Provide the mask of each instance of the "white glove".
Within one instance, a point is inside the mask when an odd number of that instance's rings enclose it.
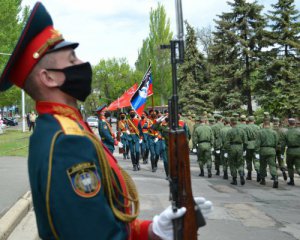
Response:
[[[212,202],[207,200],[203,197],[195,197],[194,199],[196,203],[201,210],[201,212],[205,219],[207,219],[208,215],[213,211],[213,206]]]
[[[219,154],[220,154],[220,150],[216,150],[216,153]]]
[[[186,208],[184,207],[180,208],[175,212],[174,213],[170,205],[169,207],[164,210],[160,215],[156,215],[153,219],[153,223],[152,228],[153,228],[153,232],[162,239],[165,240],[173,240],[173,225],[172,220],[178,218],[182,217],[185,213],[186,212]],[[200,210],[205,219],[211,213],[213,209],[213,205],[211,201],[207,201],[204,197],[196,197],[194,199]]]
[[[281,155],[281,159],[284,159],[284,155]]]
[[[139,141],[140,145],[143,141],[143,139],[140,139]]]
[[[214,148],[211,148],[211,152],[215,151],[214,150]]]
[[[156,120],[157,123],[161,123],[166,117],[167,116],[162,116],[157,119]]]
[[[128,130],[125,131],[127,132],[125,133],[130,134],[130,131]]]
[[[158,138],[155,138],[154,140],[155,144],[158,140]]]
[[[224,157],[227,158],[228,158],[228,153],[224,153]]]
[[[194,147],[192,150],[193,153],[197,153],[197,151]]]
[[[118,142],[118,146],[119,148],[123,148],[123,144],[120,142]]]
[[[123,133],[120,133],[120,137],[124,136],[123,135]]]
[[[260,159],[260,155],[259,154],[255,154],[255,158],[259,160]]]
[[[243,156],[246,156],[246,151],[244,151],[243,154]]]
[[[184,207],[180,208],[175,212],[174,213],[170,205],[168,208],[167,208],[159,215],[154,216],[153,220],[152,229],[153,227],[153,232],[162,239],[165,240],[173,240],[173,227],[172,220],[178,218],[182,217],[185,213],[186,212],[186,208]]]

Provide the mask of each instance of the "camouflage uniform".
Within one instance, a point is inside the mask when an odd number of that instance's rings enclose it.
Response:
[[[285,128],[280,127],[279,120],[279,118],[273,118],[273,130],[276,131],[277,134],[279,139],[276,149],[276,155],[275,162],[277,161],[278,166],[282,173],[283,177],[285,181],[287,180],[286,169],[284,157],[285,152],[281,152],[281,144],[283,140],[285,132],[288,130]]]
[[[245,130],[247,137],[247,141],[246,160],[246,164],[248,172],[247,176],[247,180],[252,180],[252,174],[251,176],[252,168],[252,163],[253,161],[254,168],[257,173],[258,177],[258,180],[260,180],[259,171],[259,160],[255,158],[254,153],[255,155],[255,143],[258,131],[260,130],[259,125],[258,127],[255,123],[254,125],[254,118],[253,116],[249,116],[248,121],[249,119],[249,124],[246,125]]]
[[[230,123],[229,125],[230,121],[227,117],[224,121],[225,123],[224,127],[220,130],[221,149],[221,163],[223,167],[223,173],[224,171],[223,179],[228,179],[228,154],[226,150],[225,149],[225,145],[227,133],[231,128]]]
[[[261,179],[260,184],[262,185],[266,185],[265,178],[267,175],[267,170],[266,172],[267,165],[268,163],[269,167],[270,173],[274,180],[273,186],[274,188],[278,188],[278,179],[276,167],[275,163],[276,147],[278,143],[278,136],[276,132],[274,130],[270,129],[270,127],[268,123],[264,123],[264,128],[259,131],[257,135],[255,146],[255,152],[259,155],[260,165],[260,173]]]
[[[237,126],[237,121],[235,118],[231,118],[231,123],[232,127],[227,133],[225,144],[225,150],[228,151],[228,155],[231,174],[233,179],[231,183],[231,184],[236,185],[237,185],[237,170],[239,174],[240,175],[241,185],[245,185],[244,172],[244,168],[243,151],[245,151],[246,145],[247,143],[245,131],[238,127]]]
[[[294,118],[290,118],[289,121],[290,126],[288,130],[284,135],[282,143],[282,152],[284,151],[285,147],[287,147],[286,154],[287,163],[288,173],[290,180],[291,181],[287,183],[290,185],[294,185],[294,166],[297,173],[300,175],[300,128],[296,126],[296,123]]]
[[[219,167],[221,164],[220,152],[221,148],[220,130],[224,127],[224,124],[221,122],[222,116],[216,113],[215,118],[217,122],[212,126],[212,128],[214,135],[214,148],[213,152],[215,164],[216,175],[220,175],[220,172]]]
[[[197,145],[197,153],[198,163],[200,168],[200,172],[199,176],[204,176],[204,165],[207,164],[208,174],[209,179],[212,176],[211,171],[212,162],[211,159],[211,150],[214,143],[214,139],[213,132],[211,128],[205,124],[205,119],[201,118],[200,122],[201,122],[199,126],[195,129],[193,136],[193,142],[196,147]]]

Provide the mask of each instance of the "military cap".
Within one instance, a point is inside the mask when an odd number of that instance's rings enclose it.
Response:
[[[208,119],[204,116],[196,116],[196,120],[199,121],[203,122],[207,120]]]
[[[123,112],[121,112],[120,111],[119,116],[125,116],[127,115]]]
[[[294,124],[296,123],[296,119],[294,118],[289,118],[288,121],[289,123]]]
[[[131,109],[127,112],[129,113],[134,112],[135,113],[134,109]],[[150,114],[151,109],[149,112]],[[153,110],[152,109],[152,111],[153,111]]]
[[[230,120],[227,116],[224,120],[225,123],[230,123]]]
[[[41,2],[37,2],[34,6],[30,14],[26,24],[12,53],[4,69],[0,78],[0,91],[4,91],[11,87],[14,84],[23,89],[26,80],[34,67],[43,57],[46,53],[57,51],[64,48],[71,48],[75,49],[79,44],[65,41],[61,34],[53,28],[53,23],[51,17]]]
[[[107,109],[107,104],[102,104],[104,105],[99,106],[95,111],[99,114]]]
[[[254,116],[250,116],[249,115],[248,120],[252,122],[255,121],[255,117]]]
[[[214,118],[209,118],[208,121],[211,122],[215,122]]]
[[[216,119],[221,119],[223,117],[219,114],[215,114],[214,117]]]
[[[241,115],[240,118],[243,122],[244,121],[246,120],[246,116],[245,115]]]
[[[206,116],[208,114],[207,111],[203,111],[203,115]]]
[[[237,119],[235,117],[231,117],[230,120],[231,123],[237,123]]]
[[[278,117],[274,117],[273,120],[273,122],[279,122],[280,121]]]
[[[239,114],[235,112],[235,113],[232,114],[233,117],[239,117]]]
[[[264,114],[263,112],[264,116],[269,116],[270,115],[269,112],[264,112]]]

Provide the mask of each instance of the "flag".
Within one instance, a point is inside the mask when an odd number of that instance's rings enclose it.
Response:
[[[146,103],[147,97],[152,95],[153,93],[152,73],[151,72],[151,65],[149,65],[149,67],[144,76],[141,83],[138,88],[135,92],[130,101],[132,107],[140,117],[144,109]]]
[[[122,108],[131,106],[130,100],[133,95],[137,89],[138,86],[136,82],[134,85],[127,90],[126,90],[124,94],[109,105],[108,110],[113,111],[117,110]]]

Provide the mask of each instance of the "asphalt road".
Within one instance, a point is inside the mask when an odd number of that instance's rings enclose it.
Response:
[[[29,188],[29,184],[27,168],[27,158],[19,157],[0,157],[0,178],[1,176],[0,185],[0,217],[22,196],[27,192]]]
[[[214,205],[214,210],[207,220],[207,225],[199,230],[199,239],[204,240],[289,240],[300,239],[300,181],[299,176],[295,177],[296,183],[295,187],[287,186],[280,175],[279,179],[279,189],[273,189],[271,180],[268,177],[266,186],[259,185],[255,180],[247,181],[245,185],[232,186],[229,180],[223,180],[221,177],[213,175],[214,178],[200,177],[195,155],[191,155],[191,167],[192,183],[194,196],[203,196],[212,201]],[[159,160],[159,170],[152,174],[150,164],[145,165],[141,164],[141,171],[133,172],[130,160],[123,160],[119,154],[115,154],[121,166],[131,175],[137,186],[139,193],[141,204],[141,208],[140,219],[152,219],[154,215],[159,213],[165,209],[169,204],[169,194],[168,183],[165,179],[162,162]],[[9,239],[17,240],[22,239],[15,236],[29,236],[32,231],[32,223],[34,223],[34,214],[30,211],[23,226],[18,228],[19,233],[13,233],[14,238]],[[10,185],[1,183],[1,188],[6,190],[7,194],[12,195],[13,190]],[[20,176],[27,181],[27,171],[24,167],[18,171],[24,172]],[[14,175],[16,169],[12,166],[11,174]],[[16,193],[14,193],[15,198],[17,198]],[[16,177],[10,177],[12,180]],[[28,240],[32,238],[27,237]]]

